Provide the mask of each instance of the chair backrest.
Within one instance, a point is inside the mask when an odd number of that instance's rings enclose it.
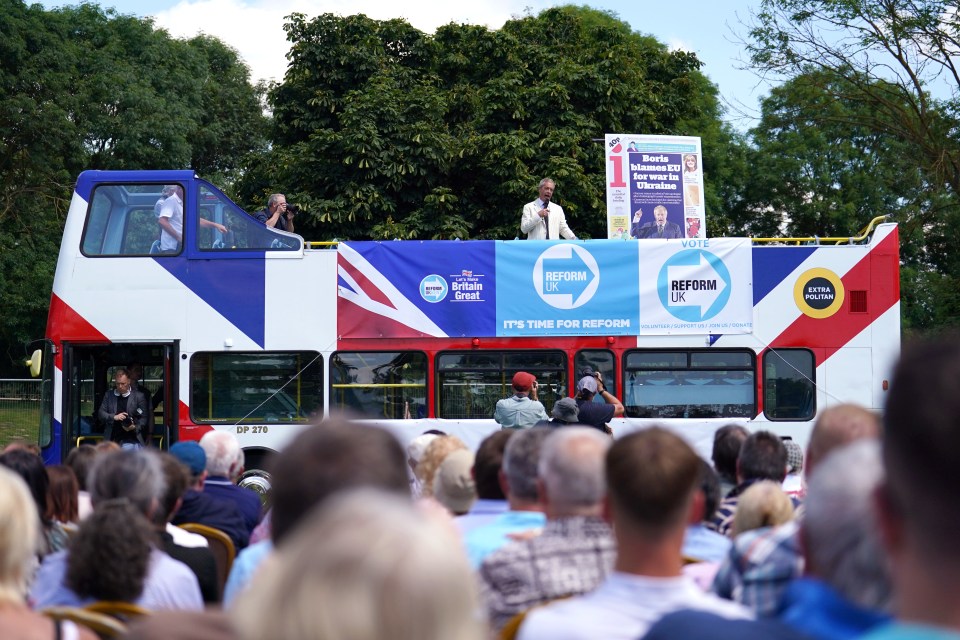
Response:
[[[148,609],[129,602],[119,601],[98,601],[83,607],[86,611],[105,615],[111,617],[124,623],[128,623],[131,621],[144,616],[151,615],[152,612]]]
[[[125,623],[109,615],[88,610],[84,608],[74,607],[58,606],[45,608],[40,611],[41,614],[56,621],[70,620],[91,630],[101,638],[117,638],[122,636],[128,631]]]
[[[236,550],[232,540],[226,533],[213,527],[197,523],[185,523],[178,526],[187,531],[204,536],[207,540],[216,563],[219,588],[220,593],[224,593],[224,588],[236,554]]]

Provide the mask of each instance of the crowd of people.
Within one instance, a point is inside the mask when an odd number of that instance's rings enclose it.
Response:
[[[803,452],[769,432],[730,425],[716,431],[711,462],[703,460],[682,437],[664,427],[648,427],[616,438],[577,417],[603,386],[592,372],[580,379],[578,398],[558,401],[550,421],[535,397],[536,380],[521,371],[513,380],[515,395],[498,411],[505,428],[490,435],[474,452],[456,437],[431,431],[404,446],[388,431],[335,417],[302,431],[273,460],[271,502],[265,513],[257,496],[233,484],[244,465],[237,437],[221,430],[208,433],[198,442],[179,442],[168,452],[111,445],[75,448],[63,466],[46,468],[29,447],[11,446],[0,457],[0,638],[93,638],[88,629],[42,615],[45,608],[121,600],[151,612],[129,625],[128,638],[206,639],[391,640],[723,638],[845,639],[960,638],[953,586],[960,582],[960,515],[954,508],[953,471],[960,462],[960,340],[907,347],[894,374],[883,415],[846,403],[821,410]],[[222,592],[207,542],[174,525],[185,519],[223,529],[239,551]],[[526,414],[534,424],[513,424]]]

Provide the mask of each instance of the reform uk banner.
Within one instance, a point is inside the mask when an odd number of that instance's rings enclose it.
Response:
[[[750,332],[752,328],[752,253],[749,239],[604,241],[431,242],[428,248],[420,242],[372,242],[340,243],[338,251],[338,333],[342,338],[601,335],[608,336]]]

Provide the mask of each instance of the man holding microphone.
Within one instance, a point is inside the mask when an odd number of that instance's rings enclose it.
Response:
[[[558,240],[561,236],[566,239],[576,239],[576,235],[567,225],[562,207],[551,202],[555,187],[554,181],[549,178],[545,178],[539,182],[539,198],[524,206],[521,221],[521,231],[531,240]]]

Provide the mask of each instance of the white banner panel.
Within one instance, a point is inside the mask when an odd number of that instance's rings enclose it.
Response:
[[[708,334],[751,333],[753,321],[752,247],[748,238],[722,238],[724,239],[644,240],[639,241],[640,334]]]

